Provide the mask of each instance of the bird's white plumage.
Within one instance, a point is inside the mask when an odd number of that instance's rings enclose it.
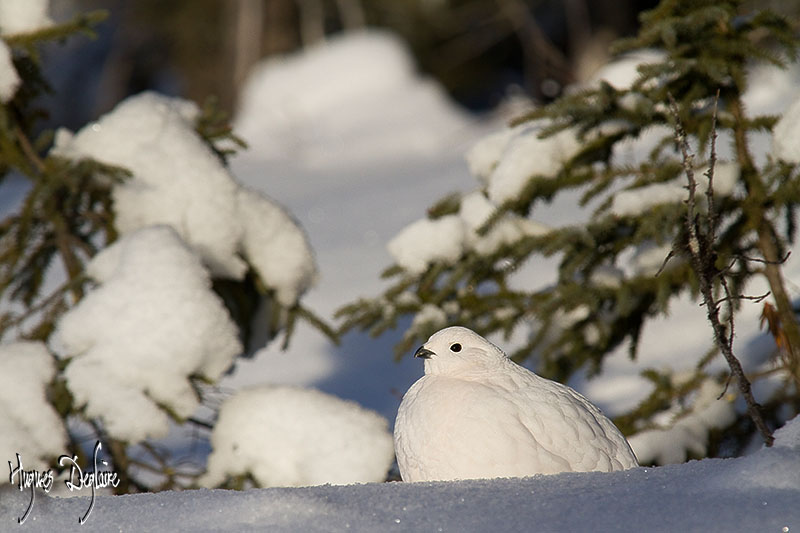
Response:
[[[425,374],[406,392],[398,411],[394,435],[398,465],[403,481],[423,481],[525,476],[570,471],[606,471],[621,470],[637,466],[636,458],[626,440],[610,420],[585,398],[569,387],[543,378],[511,361],[502,350],[467,328],[450,326],[434,334],[417,352],[425,358]]]

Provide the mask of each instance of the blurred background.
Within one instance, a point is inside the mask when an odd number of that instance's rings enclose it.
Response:
[[[608,44],[616,38],[635,33],[639,12],[654,7],[656,0],[180,0],[165,2],[154,0],[57,0],[51,3],[52,17],[63,21],[75,12],[105,8],[111,15],[100,27],[97,40],[71,39],[65,47],[52,47],[49,74],[62,101],[48,107],[64,114],[53,119],[60,125],[75,128],[111,109],[119,100],[148,88],[201,102],[210,95],[218,97],[223,109],[235,113],[236,98],[249,70],[260,59],[301,49],[340,31],[367,26],[389,28],[407,41],[421,71],[437,80],[459,104],[475,112],[492,108],[511,93],[523,93],[536,101],[547,101],[558,96],[566,84],[585,79],[609,59]]]

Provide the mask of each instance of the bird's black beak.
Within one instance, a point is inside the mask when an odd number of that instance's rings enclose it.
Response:
[[[417,358],[430,359],[432,355],[436,355],[432,351],[427,349],[423,346],[422,346],[415,352],[414,357]]]

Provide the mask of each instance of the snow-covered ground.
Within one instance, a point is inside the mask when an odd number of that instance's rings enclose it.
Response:
[[[456,482],[363,484],[340,487],[276,488],[242,491],[205,490],[111,497],[99,495],[86,522],[80,526],[76,522],[90,509],[91,497],[59,499],[38,495],[30,515],[22,527],[27,531],[173,531],[177,532],[228,531],[314,532],[347,531],[504,532],[508,531],[635,532],[764,532],[787,533],[800,530],[800,418],[777,435],[776,446],[738,459],[713,459],[655,468],[639,468],[615,473],[572,473],[516,479],[477,480]],[[29,493],[6,488],[0,490],[0,529],[11,530],[29,503]]]

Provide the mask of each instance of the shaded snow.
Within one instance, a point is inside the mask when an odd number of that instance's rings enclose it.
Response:
[[[82,531],[160,530],[197,532],[202,531],[411,531],[474,532],[538,531],[703,532],[712,531],[745,532],[761,531],[790,532],[800,528],[800,447],[798,443],[800,418],[778,433],[776,446],[743,458],[706,460],[655,468],[640,468],[614,473],[569,473],[528,478],[406,484],[396,483],[249,490],[245,492],[205,490],[97,498],[88,522],[79,528],[77,518],[85,513],[90,502],[87,497],[60,499],[38,496],[31,516],[23,526],[30,531],[50,531],[71,526]],[[27,506],[29,494],[7,490],[0,493],[0,524],[12,524]]]
[[[198,406],[198,400],[189,380],[189,375],[198,374],[215,381],[228,369],[241,349],[237,330],[219,297],[211,291],[209,275],[200,262],[170,227],[156,226],[129,234],[95,256],[88,266],[87,274],[100,283],[58,322],[55,338],[63,357],[73,357],[63,374],[78,406],[86,405],[86,416],[102,418],[109,434],[118,439],[135,442],[147,437],[164,437],[168,431],[168,416],[160,406],[165,406],[180,417],[189,417]]]
[[[222,404],[211,438],[213,450],[208,463],[208,473],[199,481],[202,485],[212,487],[222,483],[226,477],[251,473],[260,486],[299,486],[384,481],[394,458],[392,437],[385,418],[356,404],[316,390],[281,386],[262,386],[241,390]]]

